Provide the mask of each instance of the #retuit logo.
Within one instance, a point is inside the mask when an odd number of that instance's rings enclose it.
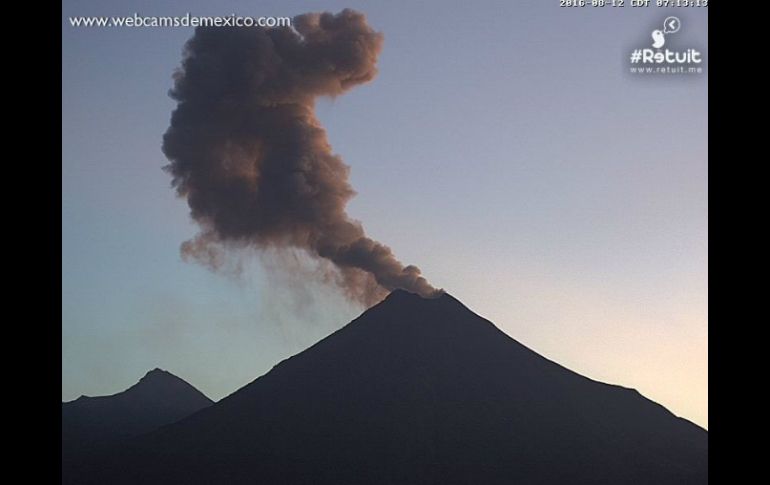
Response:
[[[670,36],[680,31],[682,23],[678,17],[670,16],[663,21],[661,29],[656,29],[651,32],[652,43],[650,47],[636,48],[630,54],[629,60],[631,65],[629,72],[636,74],[700,74],[704,71],[702,65],[703,59],[703,53],[696,48],[676,49],[664,48],[668,43]]]

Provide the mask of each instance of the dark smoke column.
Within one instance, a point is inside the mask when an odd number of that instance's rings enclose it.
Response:
[[[332,151],[325,132],[314,112],[315,99],[320,96],[337,96],[359,84],[370,81],[376,74],[376,61],[382,45],[382,36],[367,25],[364,15],[349,9],[336,14],[306,14],[295,17],[292,28],[198,28],[186,45],[183,61],[170,94],[178,103],[163,141],[163,150],[170,162],[167,167],[178,195],[187,199],[193,217],[201,226],[201,234],[182,245],[182,254],[216,267],[220,249],[231,247],[300,247],[313,256],[330,261],[336,269],[330,276],[353,298],[368,305],[379,300],[391,289],[402,288],[428,297],[436,292],[415,266],[403,266],[388,247],[366,236],[360,223],[349,218],[344,207],[355,193],[348,181],[349,167]]]

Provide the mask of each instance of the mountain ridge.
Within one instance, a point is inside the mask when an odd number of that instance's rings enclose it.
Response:
[[[165,370],[156,367],[148,371],[136,382],[124,390],[112,394],[104,395],[90,396],[84,394],[75,399],[67,401],[62,401],[62,404],[68,404],[83,400],[113,398],[131,392],[148,384],[154,385],[154,383],[159,382],[166,384],[170,382],[178,382],[191,387],[197,391],[193,386],[177,376]]]
[[[448,294],[429,299],[398,290],[345,326],[300,353],[281,361],[265,374],[206,409],[129,441],[91,477],[105,483],[251,483],[258,478],[262,483],[371,484],[569,483],[686,484],[707,483],[707,432],[641,395],[638,391],[589,379],[535,353]]]
[[[110,395],[96,396],[81,396],[73,401],[62,402],[62,460],[63,472],[71,468],[77,469],[82,462],[127,439],[153,430],[178,420],[213,404],[213,401],[187,382],[167,371],[157,368],[148,372],[138,381],[127,389]]]

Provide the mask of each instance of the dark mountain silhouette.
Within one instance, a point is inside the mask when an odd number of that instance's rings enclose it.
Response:
[[[396,291],[348,325],[303,352],[278,364],[263,376],[219,402],[176,423],[131,440],[76,483],[209,484],[459,484],[653,484],[707,484],[707,432],[640,395],[637,391],[588,379],[546,359],[513,340],[488,321],[474,314],[448,293],[430,300],[403,291]]]
[[[93,397],[82,396],[76,400],[62,403],[62,451],[63,469],[76,466],[85,458],[91,458],[113,445],[124,441],[129,438],[151,431],[161,426],[172,423],[214,403],[195,388],[175,375],[160,369],[155,369],[149,372],[130,388],[114,395]]]

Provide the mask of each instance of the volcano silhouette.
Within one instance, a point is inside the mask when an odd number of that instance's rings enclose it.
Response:
[[[62,461],[63,473],[70,476],[73,472],[70,468],[77,467],[81,462],[129,438],[143,434],[179,420],[213,404],[212,400],[188,383],[169,372],[157,368],[150,371],[135,384],[124,391],[113,395],[92,397],[82,396],[73,401],[62,403]]]
[[[72,483],[213,484],[444,484],[664,484],[707,484],[708,432],[640,395],[637,391],[588,379],[542,357],[511,338],[448,294],[429,299],[397,290],[349,324],[303,352],[278,364],[268,373],[220,401],[184,419],[124,443]]]
[[[73,401],[62,403],[62,436],[64,450],[93,442],[94,445],[104,446],[105,442],[118,441],[123,438],[139,435],[176,421],[212,404],[214,402],[191,385],[180,378],[166,371],[157,368],[150,371],[135,384],[126,390],[113,395],[92,397],[82,396]]]

